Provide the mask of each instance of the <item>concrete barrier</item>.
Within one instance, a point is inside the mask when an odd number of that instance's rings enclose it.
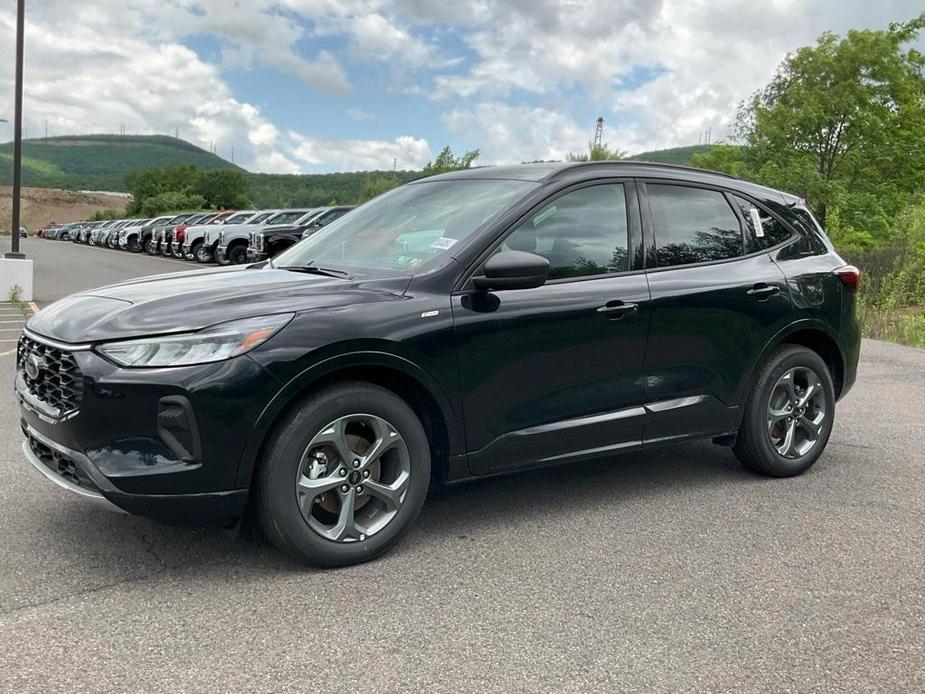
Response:
[[[0,257],[0,301],[4,301],[11,297],[11,293],[15,286],[20,288],[18,299],[22,301],[31,301],[33,297],[33,261],[29,259],[13,259]]]

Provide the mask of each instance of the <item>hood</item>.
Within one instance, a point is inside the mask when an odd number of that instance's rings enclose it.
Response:
[[[240,266],[213,270],[196,270],[144,278],[72,295],[52,304],[30,319],[26,327],[37,334],[68,343],[83,343],[196,330],[222,322],[256,316],[400,299],[411,278],[406,278],[359,282],[256,266]]]

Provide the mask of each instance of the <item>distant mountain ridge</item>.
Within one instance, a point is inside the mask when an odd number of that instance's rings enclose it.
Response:
[[[94,135],[66,136],[23,140],[23,184],[36,187],[126,191],[125,176],[130,170],[189,164],[205,170],[227,168],[243,170],[222,158],[184,140],[168,136],[110,135]],[[12,143],[5,143],[0,146],[0,184],[11,183]]]
[[[314,206],[332,203],[350,203],[358,201],[366,184],[377,179],[387,179],[400,184],[421,174],[415,171],[370,171],[296,175],[251,173],[222,158],[184,140],[164,135],[102,135],[65,136],[25,140],[23,144],[23,185],[41,188],[126,192],[125,175],[132,170],[157,167],[192,165],[202,169],[235,169],[244,172],[248,183],[248,196],[256,207]],[[689,164],[693,154],[710,150],[710,144],[642,152],[628,159],[675,164]],[[10,184],[11,178],[12,142],[0,145],[0,184]]]

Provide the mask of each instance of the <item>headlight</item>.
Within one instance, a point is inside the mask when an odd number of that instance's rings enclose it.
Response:
[[[182,366],[222,361],[245,353],[260,345],[285,326],[295,314],[287,313],[245,319],[219,324],[196,332],[107,343],[97,347],[98,352],[120,365],[130,367],[149,367]]]

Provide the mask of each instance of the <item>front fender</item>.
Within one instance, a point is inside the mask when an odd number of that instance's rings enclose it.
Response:
[[[361,350],[330,356],[313,363],[284,384],[264,409],[253,426],[239,460],[236,481],[237,489],[249,486],[258,457],[268,435],[288,406],[304,394],[313,384],[338,371],[359,367],[377,367],[399,371],[413,379],[430,394],[439,407],[443,418],[447,425],[448,442],[451,455],[464,449],[457,424],[459,420],[444,389],[427,371],[407,358],[387,351],[371,350]]]

